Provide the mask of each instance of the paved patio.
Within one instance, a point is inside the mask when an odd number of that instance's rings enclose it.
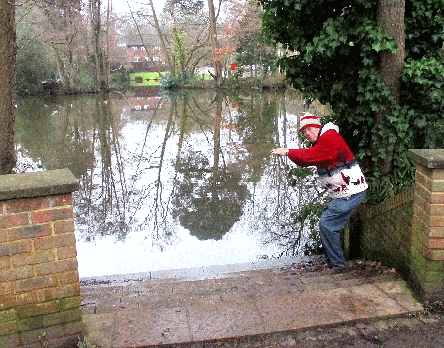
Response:
[[[346,322],[392,317],[422,310],[422,306],[413,298],[404,281],[391,271],[376,275],[363,275],[353,271],[343,274],[334,274],[329,270],[301,271],[290,266],[294,259],[280,260],[261,260],[253,263],[180,270],[81,279],[83,318],[89,340],[100,347],[141,347],[216,340],[334,325]]]

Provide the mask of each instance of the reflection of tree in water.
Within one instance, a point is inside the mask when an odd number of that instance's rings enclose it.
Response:
[[[270,150],[274,147],[296,147],[301,146],[300,140],[294,137],[298,117],[307,109],[304,100],[300,98],[298,103],[291,101],[292,105],[288,106],[284,93],[273,94],[261,93],[233,99],[237,106],[236,128],[241,131],[243,143],[249,155],[246,159],[246,172],[252,185],[253,203],[245,208],[246,213],[252,216],[246,229],[262,234],[264,244],[278,245],[281,252],[277,256],[294,256],[301,253],[317,220],[314,216],[315,208],[313,204],[306,206],[318,194],[313,175],[302,177],[293,173],[289,174],[288,169],[295,167],[287,158],[270,157]],[[292,143],[287,144],[288,131],[292,137]]]
[[[34,160],[46,169],[69,168],[80,181],[80,190],[74,192],[75,202],[74,206],[77,231],[87,240],[94,239],[96,235],[116,235],[118,239],[123,239],[127,234],[130,222],[126,213],[127,192],[126,187],[126,181],[123,169],[122,147],[119,141],[120,119],[113,115],[111,108],[110,100],[107,95],[88,95],[73,97],[58,97],[54,99],[33,98],[21,101],[17,113],[17,127],[21,152]]]
[[[76,177],[86,174],[87,169],[93,165],[94,160],[92,152],[82,137],[85,132],[85,128],[89,126],[89,122],[85,122],[89,117],[88,113],[80,106],[88,104],[89,99],[85,97],[72,100],[70,104],[66,99],[59,97],[55,98],[30,98],[19,100],[16,115],[16,141],[19,145],[20,157],[29,157],[40,167],[47,169],[69,168]],[[33,163],[27,162],[26,166],[32,167]],[[29,170],[25,167],[20,167],[22,171]],[[19,166],[25,164],[18,162]]]
[[[264,240],[281,245],[286,252],[291,253],[296,239],[300,237],[301,227],[294,228],[294,217],[290,213],[299,212],[298,204],[310,202],[312,194],[304,186],[291,187],[288,182],[284,163],[270,162],[270,148],[279,145],[286,146],[286,107],[283,95],[273,96],[262,93],[241,97],[235,101],[238,107],[222,108],[222,97],[214,93],[208,94],[198,93],[176,98],[162,108],[130,115],[144,126],[140,134],[146,138],[134,152],[125,147],[125,139],[120,133],[127,120],[121,117],[120,110],[112,114],[110,99],[95,98],[70,99],[55,109],[37,105],[25,110],[27,118],[18,118],[17,126],[30,132],[21,132],[21,144],[32,158],[39,159],[44,151],[47,159],[41,162],[47,168],[68,167],[80,178],[81,190],[75,193],[76,225],[82,239],[91,240],[104,235],[115,235],[118,240],[124,240],[130,230],[146,231],[154,244],[160,247],[173,243],[177,233],[177,220],[195,236],[200,239],[220,239],[239,220],[245,230],[264,235]],[[171,162],[177,172],[170,168]],[[34,116],[33,110],[40,110]]]
[[[279,157],[271,156],[271,163],[268,162],[264,177],[267,182],[264,197],[264,204],[258,206],[259,214],[258,224],[266,232],[264,242],[280,246],[280,256],[294,256],[316,247],[318,243],[317,224],[320,205],[319,201],[323,195],[317,183],[316,178],[312,169],[298,167],[285,157]],[[251,106],[247,106],[249,110],[260,106],[266,115],[275,115],[273,122],[274,131],[270,130],[264,134],[272,135],[273,139],[269,144],[268,151],[274,147],[299,148],[303,146],[302,140],[298,137],[292,139],[291,143],[287,143],[288,134],[296,135],[294,131],[288,132],[290,124],[293,129],[299,129],[298,124],[300,117],[308,108],[303,99],[292,105],[292,113],[287,112],[287,103],[283,94],[280,103],[265,100],[262,104],[257,103]],[[262,123],[262,127],[270,127],[271,122]],[[263,122],[268,119],[263,116],[257,119]],[[253,144],[255,139],[250,137]],[[244,122],[245,126],[251,122]],[[254,111],[253,115],[260,114]],[[251,115],[250,111],[247,115]]]
[[[95,235],[114,235],[120,240],[124,239],[129,231],[129,220],[126,213],[126,204],[127,198],[126,181],[123,169],[122,153],[119,141],[119,130],[118,123],[111,112],[109,100],[105,97],[96,99],[96,111],[93,115],[93,125],[90,138],[92,148],[96,147],[96,161],[100,163],[100,167],[92,167],[87,175],[80,177],[81,189],[78,193],[80,199],[77,205],[77,217],[76,222],[87,229],[83,232],[87,241],[93,239]]]
[[[161,150],[158,159],[158,164],[154,166],[150,165],[150,168],[157,169],[157,176],[155,181],[146,185],[140,193],[134,196],[137,203],[133,210],[134,212],[142,208],[142,205],[149,203],[149,212],[137,228],[142,230],[149,226],[152,230],[153,244],[157,244],[162,251],[165,244],[171,243],[174,232],[174,229],[169,218],[170,200],[164,198],[163,194],[164,188],[164,184],[162,180],[162,170],[164,166],[165,156],[167,143],[172,134],[174,123],[174,115],[177,109],[177,104],[173,101],[168,117],[164,132],[164,137],[162,143],[151,153],[147,153],[145,147],[148,147],[149,137],[149,131],[151,127],[151,122],[149,124],[147,128],[143,145],[141,149],[141,154],[148,155],[148,159],[156,156],[157,150]],[[140,156],[137,167],[143,164],[144,160]],[[140,174],[138,168],[134,177],[136,181]],[[151,121],[154,119],[156,115],[157,109],[152,117]]]
[[[270,150],[273,146],[274,141],[276,122],[278,115],[278,102],[277,98],[268,98],[262,94],[258,94],[251,98],[238,101],[238,110],[239,114],[237,124],[237,128],[241,131],[243,143],[249,154],[248,163],[249,166],[253,165],[250,175],[253,182],[257,181],[262,175],[268,163],[270,155]]]
[[[321,206],[319,203],[323,196],[323,191],[317,184],[313,169],[297,167],[291,165],[292,170],[288,168],[283,168],[288,161],[278,158],[274,158],[274,167],[268,174],[270,181],[270,193],[267,197],[270,206],[274,207],[273,213],[266,221],[266,223],[273,222],[273,225],[269,226],[264,242],[279,245],[281,250],[279,256],[295,256],[306,252],[310,252],[318,248],[319,240],[317,233],[317,225]]]
[[[177,171],[183,176],[177,190],[174,202],[175,208],[173,212],[174,217],[179,217],[181,225],[189,230],[191,235],[195,236],[200,240],[214,239],[218,240],[222,238],[224,234],[228,232],[234,224],[241,216],[243,212],[243,205],[245,200],[248,196],[248,190],[246,185],[241,183],[241,175],[238,173],[230,172],[226,170],[219,170],[215,177],[207,159],[201,153],[195,152],[183,157],[178,165]]]

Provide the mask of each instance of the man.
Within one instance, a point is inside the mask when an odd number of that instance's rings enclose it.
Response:
[[[286,156],[299,166],[316,166],[321,184],[327,191],[331,199],[325,204],[319,223],[321,241],[329,264],[336,272],[342,272],[348,269],[348,264],[344,257],[340,237],[340,232],[358,206],[363,200],[368,186],[359,164],[355,160],[353,154],[343,138],[339,133],[339,128],[331,122],[323,126],[315,115],[307,113],[301,118],[300,130],[311,145],[309,149],[298,149],[276,148],[270,152],[275,155]]]

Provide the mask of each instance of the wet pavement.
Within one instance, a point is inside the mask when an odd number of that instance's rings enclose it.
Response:
[[[322,266],[322,262],[310,262],[303,266],[292,266],[294,259],[279,260],[261,260],[253,263],[134,274],[81,279],[81,290],[83,317],[88,340],[99,347],[140,347],[221,340],[332,326],[347,323],[394,317],[424,310],[422,305],[415,300],[403,280],[392,270],[365,272],[356,268],[346,273],[336,274]]]

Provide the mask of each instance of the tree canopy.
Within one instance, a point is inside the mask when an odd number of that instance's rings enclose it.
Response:
[[[330,104],[334,113],[333,118],[340,126],[341,132],[362,162],[371,183],[372,192],[379,200],[391,195],[402,185],[413,181],[413,167],[407,155],[409,148],[433,148],[443,146],[444,122],[443,117],[444,93],[441,87],[444,80],[443,49],[444,31],[443,0],[406,0],[403,18],[405,25],[405,47],[404,66],[400,77],[401,95],[396,99],[385,83],[380,69],[381,52],[397,53],[396,41],[377,23],[382,0],[317,0],[259,0],[264,8],[263,25],[266,36],[272,41],[282,43],[288,53],[280,61],[280,66],[285,70],[288,81],[296,88],[301,90],[306,97]],[[389,151],[393,151],[392,170],[388,173],[383,173],[377,163],[388,156]],[[385,116],[378,124],[375,114],[385,111]]]

